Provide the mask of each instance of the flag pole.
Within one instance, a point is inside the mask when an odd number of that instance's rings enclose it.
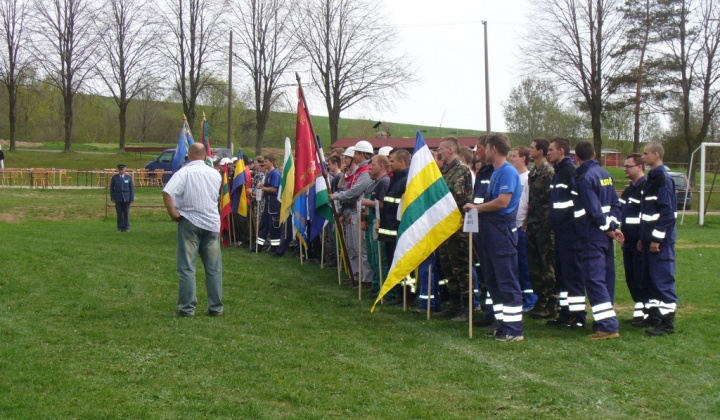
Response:
[[[324,267],[325,246],[325,229],[323,226],[322,232],[322,236],[321,241],[322,239],[321,248],[321,254],[320,269],[323,269]]]
[[[335,235],[336,260],[337,272],[338,280],[338,284],[341,285],[341,264],[343,263],[344,259],[340,257],[339,245],[338,232],[334,225],[333,227],[333,231]]]
[[[431,286],[432,270],[432,265],[431,263],[428,267],[428,279],[427,284],[428,290],[426,311],[427,315],[427,320],[429,321],[431,317],[431,306],[432,290]],[[420,279],[418,279],[419,283]]]
[[[258,252],[259,229],[260,219],[260,202],[259,200],[258,202],[256,197],[256,201],[258,204],[258,209],[256,217],[256,233],[255,250],[256,255]]]
[[[379,285],[381,291],[384,282],[383,281],[383,277],[382,262],[381,247],[381,243],[378,239],[377,243],[378,253],[378,259],[379,277],[378,275],[379,281]],[[381,304],[383,304],[383,298],[381,298]]]
[[[361,227],[362,223],[361,212],[362,207],[359,201],[357,206],[358,212],[358,217],[357,221],[358,229],[358,300],[362,302],[362,284],[363,274],[362,267],[363,269],[362,252],[362,231]]]
[[[473,298],[474,286],[472,266],[473,262],[473,249],[472,232],[468,232],[469,238],[469,288],[468,309],[469,313],[468,317],[469,323],[469,338],[473,339]]]
[[[318,159],[319,154],[318,149],[317,139],[307,103],[302,87],[301,79],[298,73],[296,71],[296,79],[298,83],[299,93],[308,116],[308,121],[314,140],[313,144],[314,146],[316,159]],[[346,266],[349,267],[350,265],[348,253],[346,252],[347,248],[345,243],[345,239],[339,221],[340,216],[336,210],[334,205],[330,205],[333,212],[333,217],[337,228],[341,230],[339,235],[340,241],[340,246],[343,251],[343,258],[346,262]],[[318,165],[321,167],[323,176],[327,186],[329,187],[330,185],[327,169],[324,165]],[[355,284],[354,276],[351,269],[348,271],[349,277],[352,283]]]

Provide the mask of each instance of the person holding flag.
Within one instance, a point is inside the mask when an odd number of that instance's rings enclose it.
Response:
[[[262,189],[265,202],[257,239],[257,244],[262,247],[266,245],[268,236],[269,236],[270,253],[276,252],[280,244],[280,202],[278,199],[278,191],[280,184],[281,176],[276,167],[276,158],[274,154],[269,154],[264,156],[264,167],[266,174],[263,181],[258,184],[257,188]]]
[[[406,188],[400,207],[400,223],[397,229],[397,241],[392,263],[386,280],[370,311],[373,312],[378,302],[436,250],[444,242],[462,227],[462,217],[454,198],[420,132],[417,131],[415,148],[408,172]]]
[[[243,243],[240,238],[249,238],[248,201],[247,188],[250,178],[250,174],[249,170],[245,165],[245,158],[242,153],[242,150],[239,150],[235,163],[235,167],[231,183],[232,187],[231,191],[232,209],[233,218],[236,223],[235,228],[237,241],[236,245],[239,246]]]
[[[230,216],[231,218],[232,208],[230,194],[229,175],[228,171],[229,159],[225,158],[220,162],[222,168],[222,176],[221,191],[219,205],[219,209],[221,216],[221,222],[220,235],[223,241],[223,245],[226,246],[232,240],[231,235]]]
[[[364,207],[365,219],[363,222],[365,233],[365,239],[366,253],[371,267],[373,271],[372,284],[372,290],[369,295],[370,298],[376,298],[379,292],[382,280],[379,273],[387,273],[387,261],[384,254],[384,244],[377,240],[376,223],[379,231],[379,222],[380,214],[375,214],[384,206],[384,198],[390,182],[390,178],[386,175],[390,164],[385,156],[377,155],[371,159],[369,172],[372,182],[365,191],[363,198],[361,198],[361,203]]]
[[[346,180],[345,191],[331,194],[330,199],[337,200],[343,205],[346,225],[346,245],[353,275],[358,276],[360,272],[360,264],[362,264],[362,282],[368,285],[372,283],[373,272],[368,262],[362,239],[359,235],[360,215],[357,209],[359,200],[372,181],[369,174],[369,164],[374,152],[371,144],[367,141],[361,140],[354,147],[353,162],[358,166],[348,185]]]

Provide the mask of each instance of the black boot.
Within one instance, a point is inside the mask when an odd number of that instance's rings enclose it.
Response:
[[[461,295],[452,294],[449,298],[449,306],[441,311],[434,315],[439,318],[452,318],[462,313],[463,307],[461,300]]]
[[[654,328],[658,326],[661,322],[661,315],[658,307],[653,307],[648,310],[644,309],[647,314],[647,316],[641,321],[633,323],[632,324],[633,327],[642,328]]]
[[[647,335],[654,336],[659,336],[665,334],[674,334],[675,330],[674,325],[675,312],[671,312],[662,317],[661,322],[653,328],[645,330]]]

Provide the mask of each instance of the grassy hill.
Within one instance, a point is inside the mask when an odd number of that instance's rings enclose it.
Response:
[[[18,147],[38,147],[37,142],[50,149],[62,148],[64,137],[62,100],[57,92],[44,83],[21,88],[18,107],[17,140],[23,143]],[[117,147],[119,134],[118,109],[113,98],[96,95],[77,94],[74,107],[73,150],[92,150]],[[183,117],[182,104],[172,100],[150,100],[136,99],[129,104],[126,144],[171,145],[176,143]],[[225,97],[209,95],[201,99],[201,104],[196,107],[195,135],[199,138],[199,126],[204,112],[210,124],[211,144],[221,146],[227,143],[227,109]],[[232,121],[232,141],[235,146],[245,149],[255,149],[255,120],[254,111],[237,102],[234,106]],[[264,147],[283,148],[285,137],[294,137],[296,118],[295,112],[272,112],[269,120],[264,138]],[[396,137],[413,137],[417,129],[424,130],[427,136],[439,136],[453,134],[461,136],[474,136],[478,131],[394,123],[390,122],[391,134]],[[374,137],[374,121],[359,119],[342,119],[339,128],[339,137]],[[0,138],[9,139],[7,92],[0,89]],[[313,123],[323,143],[327,145],[329,140],[328,117],[312,116]],[[90,149],[85,145],[93,145]]]

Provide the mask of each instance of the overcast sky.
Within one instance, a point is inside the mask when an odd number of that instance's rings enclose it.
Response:
[[[484,44],[482,19],[488,21],[491,127],[493,131],[505,131],[500,102],[506,101],[512,88],[519,84],[522,74],[518,61],[520,38],[526,31],[528,1],[524,0],[385,0],[386,16],[378,15],[378,23],[393,23],[397,26],[402,48],[416,60],[418,81],[409,87],[405,99],[396,102],[392,111],[377,111],[366,108],[355,108],[347,111],[341,116],[347,118],[363,118],[413,124],[484,130],[486,126],[484,67]]]

